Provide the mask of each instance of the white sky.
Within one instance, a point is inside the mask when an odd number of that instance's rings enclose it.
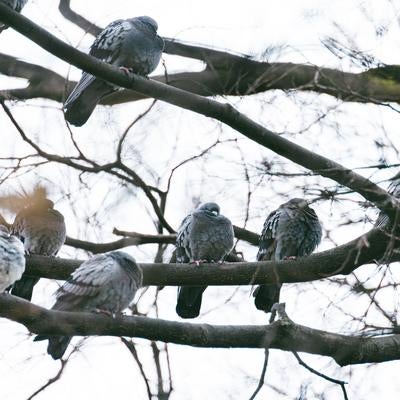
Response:
[[[321,45],[320,40],[330,35],[343,39],[344,35],[385,63],[399,64],[398,10],[387,1],[251,1],[205,0],[201,2],[113,0],[115,1],[72,1],[72,8],[103,27],[114,19],[148,14],[158,21],[160,35],[252,55],[259,60],[269,47],[286,45],[281,51],[272,53],[271,61],[303,62],[355,71],[360,70],[345,60],[339,61]],[[292,140],[352,168],[373,164],[378,158],[374,142],[387,136],[400,148],[398,133],[398,113],[381,106],[341,103],[325,95],[302,94],[287,96],[279,91],[245,98],[224,98],[250,117],[277,132],[296,132],[310,125],[323,112],[333,108],[321,125],[315,124],[302,135],[288,135]],[[214,121],[159,102],[147,118],[134,128],[130,137],[131,148],[125,154],[150,184],[154,173],[164,176],[160,185],[164,188],[170,168],[189,156],[196,154],[216,140],[238,138],[247,164],[254,165],[264,158],[277,162],[280,158]],[[142,194],[130,196],[115,184],[103,177],[88,178],[91,190],[79,191],[76,173],[68,169],[43,167],[36,174],[53,181],[51,188],[58,208],[66,217],[68,235],[83,239],[105,241],[116,239],[111,233],[113,227],[142,232],[154,232],[152,221],[146,210],[152,211]],[[170,399],[247,399],[256,388],[263,361],[263,350],[243,350],[200,349],[170,345],[174,391]],[[146,399],[145,389],[136,365],[124,347],[113,338],[90,338],[83,350],[71,360],[61,380],[39,395],[36,399]],[[221,147],[212,151],[212,163],[189,165],[176,174],[166,216],[175,228],[192,206],[191,197],[219,201],[223,213],[238,225],[244,224],[247,187],[244,183],[239,152]],[[32,343],[20,325],[0,319],[0,396],[2,400],[25,399],[56,373],[59,364],[45,354],[45,344]],[[283,293],[289,314],[296,322],[316,328],[348,333],[357,328],[335,305],[353,314],[362,314],[366,304],[361,298],[348,298],[344,289],[326,289],[326,284],[287,285]],[[396,374],[399,365],[397,361],[373,367],[357,366],[339,369],[327,358],[304,355],[305,360],[328,375],[348,380],[350,399],[375,399],[378,394],[393,399],[400,389]],[[78,141],[87,153],[105,160],[112,156],[112,147],[127,124],[150,104],[148,100],[114,107],[98,107],[86,126],[74,130]],[[315,399],[323,391],[327,399],[340,399],[340,388],[328,385],[301,368],[292,356],[279,351],[271,351],[266,381],[288,393],[282,397],[265,385],[258,398],[295,399],[301,383],[310,383],[307,399]],[[31,137],[36,137],[53,152],[72,153],[58,103],[41,100],[13,104],[12,111]],[[266,316],[255,310],[248,288],[239,289],[228,304],[223,304],[236,289],[212,287],[205,292],[202,310],[206,313],[195,322],[237,324],[266,323]],[[57,9],[58,0],[31,0],[24,10],[26,16],[69,43],[87,51],[93,39],[62,18]],[[337,226],[348,217],[355,218],[363,216],[364,212],[354,200],[360,200],[360,196],[348,196],[340,205],[319,202],[315,207],[325,227],[333,230],[331,238],[338,243],[346,242],[369,228],[368,224],[358,224],[353,228]],[[285,195],[302,195],[301,191],[293,188],[293,181],[279,182],[264,180],[260,187],[254,187],[253,205],[248,224],[249,229],[260,231],[265,215],[281,203]],[[9,29],[0,35],[0,51],[53,69],[63,75],[69,74],[69,66]],[[0,127],[4,142],[0,149],[0,157],[23,153],[27,148],[18,140],[4,113],[0,113]],[[178,320],[175,314],[176,288],[169,287],[160,293],[159,309],[161,318]],[[35,291],[34,302],[51,307],[55,283],[42,280]],[[169,72],[200,68],[197,62],[164,55]],[[138,340],[140,354],[153,383],[155,376],[147,341]],[[154,245],[129,249],[138,261],[150,262],[154,256]],[[396,294],[389,294],[380,300],[390,309],[399,302]],[[0,89],[25,83],[0,76]],[[35,179],[32,174],[2,189],[31,184]],[[63,186],[73,189],[74,211],[62,192]],[[81,224],[95,211],[99,211],[100,224]],[[142,311],[148,308],[154,292],[152,287],[141,303]],[[241,244],[247,260],[254,259],[256,249]],[[373,179],[378,182],[392,175],[392,170],[373,175]],[[384,154],[388,162],[398,162],[396,153],[388,149]],[[80,254],[66,247],[60,255],[67,258]],[[304,179],[309,187],[321,182],[332,185],[328,180]],[[388,31],[383,37],[376,37],[375,26],[381,26]],[[332,248],[332,242],[326,238],[319,249]],[[371,310],[373,321],[383,323],[377,313]],[[71,77],[78,80],[80,72],[72,67]],[[120,203],[116,204],[115,188],[121,191]],[[359,273],[366,276],[373,268],[368,266]],[[370,170],[361,170],[368,177]]]

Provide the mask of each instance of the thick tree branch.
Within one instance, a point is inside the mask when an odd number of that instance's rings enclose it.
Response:
[[[129,77],[117,68],[98,60],[73,48],[55,37],[31,21],[15,12],[4,5],[0,3],[0,19],[54,55],[100,78],[126,88],[132,88],[140,92],[175,105],[218,120],[230,126],[250,139],[292,161],[325,177],[330,178],[343,185],[359,193],[389,215],[393,220],[399,208],[398,201],[381,188],[360,175],[329,159],[312,152],[272,132],[240,113],[228,104],[223,104],[135,75]]]
[[[164,53],[197,59],[205,62],[207,68],[202,72],[173,74],[168,76],[168,84],[190,92],[205,96],[220,95],[248,95],[275,89],[311,91],[328,94],[346,101],[366,102],[395,102],[400,103],[400,80],[394,80],[392,75],[400,72],[400,66],[390,66],[392,73],[389,77],[385,75],[386,67],[377,68],[357,74],[344,72],[333,69],[301,64],[259,62],[246,56],[188,44],[169,38],[164,37],[165,46]],[[62,15],[85,31],[97,36],[102,29],[96,26],[71,9],[69,0],[60,0],[59,8]],[[144,97],[129,91],[121,91],[112,95],[105,100],[104,104],[115,104],[123,102],[137,100]],[[165,82],[164,78],[161,76],[154,79]]]
[[[217,326],[206,324],[199,324],[183,323],[137,316],[131,317],[126,316],[113,318],[99,314],[59,312],[45,309],[24,300],[8,294],[0,294],[0,316],[23,324],[30,332],[41,334],[77,335],[82,336],[90,335],[135,337],[164,342],[199,347],[244,348],[267,348],[289,351],[305,352],[331,357],[341,366],[356,364],[390,361],[400,359],[400,334],[375,338],[359,336],[347,336],[314,329],[281,320],[265,326],[251,325],[223,325]]]
[[[300,258],[294,261],[269,262],[244,262],[226,263],[221,265],[211,264],[202,264],[200,268],[195,265],[187,264],[167,264],[155,263],[151,264],[141,263],[144,276],[144,285],[203,285],[244,285],[279,282],[284,283],[305,282],[317,280],[340,274],[345,275],[350,273],[362,265],[370,263],[381,258],[390,242],[390,237],[378,230],[372,230],[366,234],[344,245],[339,246],[334,249],[314,254],[308,257]],[[55,279],[65,279],[83,262],[80,260],[71,260],[52,257],[36,256],[27,256],[27,275]],[[400,261],[400,254],[395,253],[390,261]]]

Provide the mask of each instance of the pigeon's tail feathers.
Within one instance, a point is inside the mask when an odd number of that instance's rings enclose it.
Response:
[[[55,360],[61,359],[65,352],[72,338],[73,337],[67,336],[55,336],[39,335],[34,338],[34,341],[39,341],[48,340],[47,353]]]
[[[31,300],[33,292],[33,289],[35,285],[39,280],[39,278],[33,277],[23,276],[22,278],[14,283],[11,290],[11,294],[12,294],[21,298],[23,298],[29,301]]]
[[[202,295],[207,286],[187,286],[179,288],[178,298],[176,307],[176,311],[179,316],[186,319],[190,318],[194,318],[198,316],[200,312],[201,305],[202,299]]]
[[[86,123],[96,106],[103,97],[113,92],[114,90],[113,86],[104,81],[97,79],[89,74],[84,74],[81,80],[73,90],[64,105],[65,113],[65,119],[71,124],[77,126],[81,126]]]
[[[273,305],[279,302],[279,297],[280,293],[281,285],[276,285],[272,284],[270,285],[261,285],[257,287],[253,294],[255,304],[256,308],[263,311],[267,313],[271,311]]]

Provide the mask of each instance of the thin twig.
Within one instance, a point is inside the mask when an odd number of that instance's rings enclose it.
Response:
[[[256,389],[249,399],[250,400],[254,400],[261,389],[263,387],[265,379],[265,376],[267,368],[269,356],[269,351],[267,348],[263,351],[265,352],[265,356],[262,370],[258,385]]]
[[[347,382],[333,378],[330,377],[314,369],[305,363],[300,357],[296,351],[292,351],[293,354],[299,363],[301,365],[311,372],[312,373],[326,380],[339,385],[341,387],[343,394],[345,400],[348,400],[347,392],[346,391],[345,384],[347,384]]]
[[[139,369],[141,375],[145,384],[148,397],[149,400],[153,399],[152,398],[152,395],[150,387],[149,380],[146,375],[144,370],[143,365],[140,360],[134,342],[126,339],[123,337],[120,338],[122,342],[127,348],[132,355]]]

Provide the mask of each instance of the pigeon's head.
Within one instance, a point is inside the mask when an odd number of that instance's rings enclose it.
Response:
[[[134,258],[128,254],[122,251],[113,251],[109,253],[113,258],[122,264],[122,263],[129,264],[135,264],[136,262]]]
[[[141,16],[136,18],[141,21],[141,22],[152,30],[156,33],[158,29],[158,25],[156,21],[152,18],[148,16]]]
[[[209,203],[204,203],[197,208],[197,211],[201,211],[210,216],[218,216],[220,213],[220,209],[219,205],[213,202],[207,202]]]
[[[308,208],[308,204],[309,204],[307,200],[300,198],[293,198],[286,203],[287,206],[295,208],[302,209]]]

